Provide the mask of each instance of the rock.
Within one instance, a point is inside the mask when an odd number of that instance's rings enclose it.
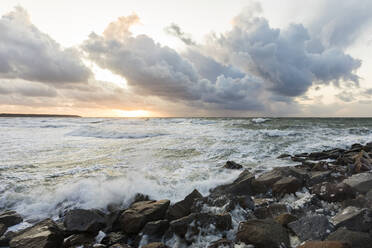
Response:
[[[156,243],[151,243],[144,246],[141,247],[143,248],[170,248],[164,244],[159,242],[154,242]]]
[[[306,216],[296,221],[289,223],[288,226],[300,239],[301,241],[312,240],[322,240],[330,233],[334,230],[334,228],[330,222],[328,220],[326,216],[322,215],[313,215],[309,216]]]
[[[306,183],[307,186],[312,186],[316,184],[318,184],[325,181],[329,179],[331,175],[331,171],[313,171],[310,173],[310,177],[309,179]]]
[[[160,220],[164,218],[170,202],[169,200],[163,200],[159,201],[147,201],[137,202],[132,204],[130,208],[123,212],[119,219],[119,221],[122,227],[123,231],[129,234],[135,234],[141,231],[141,230],[145,225],[148,222]]]
[[[243,209],[253,209],[254,207],[254,203],[252,199],[249,195],[236,195],[229,193],[225,194],[212,194],[207,197],[202,198],[197,200],[193,206],[192,208],[192,212],[201,212],[204,205],[207,205],[211,207],[217,207],[227,212],[229,212],[235,209],[236,205],[240,205]]]
[[[106,246],[102,244],[95,244],[91,247],[94,248],[106,248]]]
[[[308,157],[311,160],[322,160],[327,159],[331,156],[326,152],[313,152],[315,153],[310,153]]]
[[[243,166],[233,161],[227,161],[223,168],[230,169],[237,169],[235,170],[239,169],[242,169],[243,167]]]
[[[234,248],[234,242],[231,241],[226,239],[221,239],[216,241],[215,241],[211,243],[208,247],[209,248]]]
[[[110,248],[130,248],[132,247],[126,244],[115,244],[109,247]]]
[[[278,196],[283,196],[283,195],[297,192],[302,186],[302,182],[296,178],[294,177],[285,177],[276,182],[272,187],[272,189],[273,195]]]
[[[342,181],[347,184],[352,188],[357,191],[361,193],[367,193],[372,187],[372,173],[368,172],[363,172],[365,173],[356,174]]]
[[[0,224],[0,237],[6,232],[7,228],[5,224]]]
[[[289,211],[286,205],[282,204],[271,204],[270,206],[257,208],[254,211],[254,215],[259,219],[263,219],[270,218],[272,219],[284,213],[288,213]]]
[[[105,227],[105,217],[103,213],[98,210],[73,209],[73,210],[68,211],[64,218],[64,222],[63,223],[67,231],[75,233],[86,232],[90,233],[96,236],[100,230]]]
[[[91,234],[73,234],[64,240],[63,247],[66,248],[82,246],[88,246],[92,245],[95,241],[95,236]]]
[[[218,214],[216,215],[208,213],[193,213],[188,216],[170,222],[170,230],[174,233],[181,237],[185,237],[185,234],[189,231],[193,234],[198,234],[200,229],[203,228],[209,227],[213,224],[217,230],[222,231],[230,230],[232,227],[232,222],[230,214]],[[190,224],[194,222],[192,226]]]
[[[315,194],[321,199],[330,202],[340,202],[348,199],[355,198],[356,194],[355,190],[353,189],[348,185],[344,183],[337,183],[339,184],[325,182],[325,183],[318,184],[314,186],[311,190],[311,194]]]
[[[189,215],[191,213],[191,209],[195,201],[203,197],[197,190],[194,190],[194,191],[184,198],[184,200],[180,201],[169,207],[167,215],[170,220],[178,219],[185,216]]]
[[[128,239],[128,236],[123,233],[119,232],[110,232],[101,240],[101,244],[103,244],[107,246],[111,246],[115,244],[122,244],[127,243]]]
[[[10,231],[9,231],[4,234],[4,235],[0,237],[0,247],[7,246],[9,246],[9,243],[11,239],[15,236],[16,236],[17,233]]]
[[[241,222],[239,225],[238,231],[236,235],[236,241],[245,243],[253,245],[257,248],[276,248],[281,246],[284,244],[285,247],[289,247],[289,239],[288,234],[285,228],[278,223],[271,219],[267,219],[263,220],[252,219],[245,222]]]
[[[368,153],[363,150],[361,150],[358,154],[353,156],[352,159],[354,159],[353,171],[354,173],[358,173],[371,170],[372,168],[372,160]]]
[[[148,236],[148,242],[153,242],[160,241],[162,237],[167,230],[169,226],[169,221],[167,220],[158,220],[160,221],[149,222],[146,224],[141,233]]]
[[[277,157],[279,159],[291,157],[291,155],[289,154],[282,154]]]
[[[352,247],[345,243],[337,241],[307,241],[306,243],[299,246],[296,248],[352,248]]]
[[[149,196],[147,195],[145,195],[141,193],[137,193],[135,196],[132,204],[138,202],[145,201],[149,201],[151,200]]]
[[[341,227],[345,227],[350,230],[356,231],[367,232],[372,229],[372,210],[370,209],[361,209],[354,207],[351,206],[346,208],[342,211],[332,218],[332,222],[336,227],[337,228]]]
[[[6,211],[1,213],[0,214],[0,224],[2,224],[7,228],[20,223],[24,220],[23,219],[16,211]]]
[[[307,171],[303,169],[289,166],[285,167],[278,167],[273,169],[273,170],[266,172],[262,174],[256,178],[256,182],[264,185],[268,188],[271,188],[278,181],[285,177],[292,177],[296,178],[301,182],[308,179],[309,176]]]
[[[62,247],[63,241],[63,235],[61,231],[55,223],[51,219],[47,219],[31,227],[27,228],[19,233],[11,239],[10,244],[10,248],[57,248]]]
[[[327,240],[334,241],[340,241],[348,244],[353,248],[370,248],[372,245],[372,239],[370,235],[366,233],[360,232],[351,231],[344,228],[341,228],[330,234],[327,238]]]
[[[287,227],[288,224],[290,223],[298,220],[297,217],[294,216],[288,213],[285,213],[275,217],[275,221],[282,225],[282,226]]]

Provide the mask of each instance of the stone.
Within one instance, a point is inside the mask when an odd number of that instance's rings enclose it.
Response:
[[[347,184],[352,188],[357,191],[364,194],[368,192],[368,191],[372,189],[372,173],[368,172],[363,172],[365,173],[356,174],[342,181]]]
[[[236,235],[236,242],[242,242],[246,244],[254,245],[255,248],[275,248],[284,246],[285,247],[289,247],[289,238],[288,234],[286,230],[283,226],[271,219],[257,220],[259,219],[253,219],[245,222],[242,222],[239,224],[238,231]]]
[[[95,236],[91,234],[73,234],[64,240],[63,247],[66,248],[82,246],[88,246],[92,245],[95,241]]]
[[[257,177],[256,180],[257,182],[262,184],[266,186],[268,188],[272,188],[275,183],[285,177],[292,177],[296,178],[301,182],[308,179],[309,176],[307,171],[301,168],[291,167],[292,166],[288,166],[286,167],[279,167],[275,168],[272,170],[264,173]]]
[[[17,233],[12,231],[10,231],[6,232],[3,236],[0,236],[0,247],[4,247],[4,246],[8,247],[9,245],[10,240],[15,236],[16,236]]]
[[[112,245],[108,248],[130,248],[132,247],[126,244],[115,244],[113,245]]]
[[[234,242],[226,239],[222,239],[215,241],[211,243],[208,247],[209,248],[234,248]]]
[[[276,182],[272,187],[272,189],[273,195],[278,196],[282,196],[286,194],[296,193],[302,186],[302,182],[296,178],[294,177],[285,177]]]
[[[120,244],[127,243],[128,240],[128,236],[123,233],[119,232],[110,232],[101,240],[101,244],[103,244],[107,246],[111,246],[115,244]]]
[[[300,239],[301,241],[312,240],[322,240],[330,233],[334,230],[334,228],[330,222],[328,220],[326,216],[322,215],[309,215],[311,216],[307,216],[303,217],[296,221],[289,223],[288,226]]]
[[[8,227],[4,224],[0,224],[0,237],[6,232],[7,228]]]
[[[155,236],[160,237],[165,233],[169,226],[169,221],[167,220],[160,220],[158,221],[148,222],[144,227],[142,231],[143,236],[144,235]]]
[[[351,206],[350,206],[341,211],[331,219],[332,223],[337,227],[335,228],[344,227],[345,227],[350,230],[356,231],[367,232],[372,229],[372,210],[370,209],[361,209]]]
[[[289,154],[282,154],[277,157],[279,159],[291,157],[291,155]]]
[[[184,198],[184,200],[180,201],[169,207],[167,215],[170,220],[178,219],[185,216],[189,215],[191,213],[191,209],[195,201],[203,197],[197,190],[194,190],[194,191]]]
[[[337,241],[308,241],[303,244],[297,247],[298,248],[352,248],[351,246],[345,243]]]
[[[72,210],[68,211],[64,218],[64,222],[63,223],[67,231],[75,233],[86,232],[90,233],[96,236],[100,230],[105,227],[105,217],[103,213],[98,210],[92,209],[93,210],[77,209]]]
[[[353,248],[370,248],[372,245],[372,240],[371,236],[367,233],[352,231],[348,230],[345,228],[341,228],[330,234],[327,238],[327,240],[334,241],[340,241],[348,244]]]
[[[144,246],[141,247],[143,248],[169,248],[169,247],[162,243],[158,242],[153,242],[155,243],[151,243]]]
[[[276,222],[277,222],[282,225],[282,226],[287,227],[288,224],[290,223],[298,220],[298,218],[288,213],[286,213],[279,215],[274,218]]]
[[[331,175],[331,171],[313,171],[310,173],[310,177],[309,179],[306,183],[307,186],[312,186],[316,184],[318,184],[325,181],[329,179]]]
[[[64,237],[62,232],[54,222],[50,219],[46,219],[31,227],[27,228],[14,236],[10,242],[10,248],[57,248],[62,247]]]
[[[0,224],[2,224],[7,228],[18,224],[22,222],[23,220],[23,218],[15,211],[7,211],[0,213]]]
[[[131,234],[135,234],[140,232],[147,222],[155,221],[159,220],[164,219],[167,210],[169,206],[170,202],[169,200],[162,200],[158,201],[147,201],[137,202],[132,204],[130,208],[123,212],[119,219],[122,229],[126,233]]]
[[[311,160],[322,160],[327,159],[331,156],[326,152],[312,152],[314,153],[310,153],[308,157]]]
[[[270,218],[272,219],[284,213],[288,213],[289,211],[286,205],[282,204],[277,204],[276,203],[269,205],[270,206],[256,208],[254,211],[254,215],[259,219],[263,219]]]
[[[315,194],[321,199],[330,202],[337,202],[346,201],[344,200],[355,198],[356,194],[355,190],[348,185],[349,184],[341,183],[337,183],[339,184],[326,182],[324,183],[318,184],[314,186],[311,190],[311,194]]]
[[[255,176],[247,170],[244,170],[233,183],[229,184],[223,185],[218,186],[212,190],[211,189],[211,194],[214,195],[228,194],[239,195],[250,195],[254,194],[252,183],[255,179]]]
[[[358,173],[371,170],[372,168],[372,160],[370,157],[368,153],[363,150],[361,150],[358,154],[352,157],[353,158],[355,162],[354,161],[353,171],[354,173]]]
[[[234,170],[242,169],[243,167],[243,166],[233,161],[227,161],[223,168],[230,169],[236,169]]]

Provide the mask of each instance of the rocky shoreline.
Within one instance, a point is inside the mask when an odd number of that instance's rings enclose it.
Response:
[[[210,194],[204,197],[196,189],[181,201],[173,203],[166,199],[150,199],[147,195],[138,194],[131,205],[126,210],[111,203],[105,210],[89,209],[75,209],[66,211],[58,220],[47,219],[16,233],[7,229],[23,221],[22,216],[11,210],[0,213],[0,247],[23,248],[67,248],[71,247],[96,248],[119,248],[138,247],[151,248],[174,247],[207,247],[211,248],[228,247],[284,248],[288,247],[311,248],[315,247],[332,248],[372,248],[372,142],[364,145],[356,144],[347,149],[335,149],[318,152],[291,155],[283,154],[278,159],[289,159],[299,163],[295,166],[277,167],[270,171],[258,174],[253,173],[232,161],[226,162],[225,169],[243,170],[236,180],[229,184],[219,186],[210,190]]]

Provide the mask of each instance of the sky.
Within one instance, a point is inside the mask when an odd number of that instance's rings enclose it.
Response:
[[[32,113],[75,114],[83,116],[121,117],[226,116],[237,117],[260,116],[308,116],[333,117],[372,116],[372,52],[372,0],[315,0],[306,2],[293,0],[263,0],[259,1],[243,0],[196,0],[180,1],[162,0],[154,1],[148,0],[62,1],[40,0],[0,0],[0,113]]]

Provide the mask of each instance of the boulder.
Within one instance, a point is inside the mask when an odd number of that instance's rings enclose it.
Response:
[[[269,205],[270,206],[256,208],[254,211],[254,215],[259,219],[263,219],[270,218],[272,219],[284,213],[289,213],[288,207],[286,205],[282,204],[275,204],[276,203]]]
[[[224,185],[217,186],[217,187],[211,190],[211,195],[221,195],[225,194],[242,195],[251,195],[255,194],[255,191],[252,184],[255,180],[255,176],[247,170],[244,170],[233,183]]]
[[[289,166],[285,167],[278,167],[273,169],[273,170],[266,172],[262,174],[256,178],[256,182],[264,185],[268,188],[271,188],[278,181],[285,177],[292,177],[296,178],[301,182],[308,179],[309,177],[308,173],[305,169],[293,167],[292,166]]]
[[[310,173],[310,177],[309,179],[306,183],[307,186],[312,186],[328,180],[329,179],[331,175],[331,171],[313,171]]]
[[[227,161],[225,165],[223,167],[227,169],[236,169],[234,170],[242,169],[243,167],[243,166],[233,161]]]
[[[64,240],[63,247],[64,248],[68,248],[81,246],[85,247],[92,246],[92,245],[95,241],[95,236],[91,234],[73,234]]]
[[[297,192],[302,186],[302,182],[298,179],[294,177],[285,177],[276,182],[272,187],[272,191],[273,195],[278,196],[283,196],[283,195]]]
[[[330,155],[326,152],[312,152],[314,153],[310,153],[308,156],[308,159],[313,160],[322,160],[330,158]]]
[[[236,235],[236,241],[245,243],[253,245],[257,248],[275,248],[284,246],[285,247],[289,247],[289,237],[287,232],[285,228],[278,223],[271,219],[260,220],[256,219],[252,219],[245,222],[241,222],[239,225],[238,231]]]
[[[307,216],[303,217],[296,221],[289,223],[288,226],[300,239],[301,241],[312,240],[322,240],[330,233],[334,230],[334,228],[330,222],[328,220],[326,216],[322,215],[309,215],[311,216]]]
[[[141,247],[143,248],[169,248],[168,246],[162,243],[158,242],[153,242],[155,243],[151,243],[144,246]]]
[[[345,243],[337,241],[308,241],[303,244],[297,247],[298,248],[352,248],[351,246]]]
[[[122,229],[126,233],[131,234],[135,234],[140,232],[147,222],[155,221],[159,220],[164,219],[167,210],[169,206],[170,202],[169,200],[162,200],[158,201],[147,201],[137,202],[132,204],[130,208],[123,212],[119,219]]]
[[[9,245],[10,240],[15,236],[18,234],[12,231],[9,231],[7,232],[2,236],[0,236],[0,247],[4,247],[4,246],[8,247]]]
[[[372,168],[372,160],[368,153],[363,150],[361,150],[358,154],[353,156],[352,158],[354,159],[353,170],[354,173],[358,173],[371,170]]]
[[[130,248],[132,247],[126,244],[115,244],[108,247],[111,248]]]
[[[63,243],[63,234],[56,224],[50,219],[47,219],[31,227],[27,228],[19,233],[11,239],[10,244],[10,248],[57,248],[62,247]]]
[[[298,220],[298,218],[288,213],[286,213],[279,215],[274,218],[276,222],[277,222],[282,225],[282,226],[287,227],[288,224],[290,223]]]
[[[7,228],[7,226],[3,224],[0,224],[0,237],[6,232]]]
[[[184,200],[180,201],[169,207],[167,215],[169,219],[173,220],[176,219],[189,215],[191,213],[191,209],[195,201],[203,197],[197,190],[194,190],[194,191],[184,198]]]
[[[85,232],[90,233],[96,236],[100,230],[105,227],[105,217],[103,213],[98,210],[92,209],[93,210],[77,209],[72,210],[68,211],[64,218],[64,222],[63,223],[66,231],[74,233],[78,233]]]
[[[331,219],[332,223],[337,227],[335,228],[344,227],[345,227],[350,230],[356,231],[367,232],[372,229],[372,210],[370,209],[361,209],[351,206],[350,206],[341,211]]]
[[[365,173],[356,174],[342,181],[348,185],[355,190],[359,192],[364,194],[371,190],[372,186],[372,173],[368,172],[363,172]]]
[[[314,186],[311,190],[311,194],[315,194],[321,199],[330,202],[340,202],[349,199],[355,198],[356,194],[355,190],[348,185],[349,184],[341,183],[337,183],[339,184],[326,182],[324,183],[318,184]]]
[[[334,241],[340,241],[348,244],[353,248],[370,248],[372,245],[372,239],[370,235],[366,233],[347,230],[346,228],[341,228],[330,234],[327,238],[327,240]]]
[[[7,228],[11,226],[16,225],[22,222],[23,220],[23,218],[15,211],[6,211],[1,213],[0,214],[0,224],[1,224]]]
[[[215,241],[211,243],[208,247],[209,248],[234,248],[234,242],[226,239],[222,239]]]
[[[101,240],[101,244],[103,244],[107,246],[111,246],[115,244],[122,244],[127,243],[128,239],[128,237],[126,234],[119,232],[110,232]]]
[[[158,221],[148,222],[144,227],[141,232],[143,235],[147,235],[148,237],[148,242],[153,242],[160,241],[162,237],[169,227],[169,221],[167,220],[160,220]]]

